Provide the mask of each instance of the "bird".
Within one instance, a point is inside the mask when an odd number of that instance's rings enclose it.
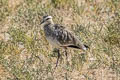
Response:
[[[67,58],[67,54],[68,54],[66,50],[69,48],[81,49],[81,50],[85,51],[89,48],[88,46],[83,44],[78,38],[76,35],[75,35],[64,26],[60,24],[56,24],[54,23],[52,18],[54,17],[47,15],[46,15],[44,16],[43,17],[40,24],[43,25],[43,28],[45,35],[46,38],[49,43],[56,48],[57,48],[57,52],[58,54],[56,64],[56,68],[57,66],[59,61],[60,55],[60,48],[64,48],[65,50],[65,54]]]

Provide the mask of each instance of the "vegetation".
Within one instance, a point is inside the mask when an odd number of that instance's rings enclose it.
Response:
[[[119,0],[107,0],[109,1],[103,0],[1,0],[0,3],[0,79],[3,80],[65,80],[100,80],[104,79],[107,80],[111,79],[116,80],[120,77],[120,9]],[[61,50],[62,56],[60,60],[59,66],[55,69],[54,69],[57,56],[55,49],[53,50],[45,38],[44,33],[40,24],[42,16],[46,14],[50,14],[49,15],[53,16],[54,22],[62,24],[71,29],[79,38],[81,40],[91,48],[85,52],[78,50],[68,49],[69,54],[69,58],[67,63],[63,50]]]

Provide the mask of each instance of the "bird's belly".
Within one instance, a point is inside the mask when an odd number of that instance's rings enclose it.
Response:
[[[57,40],[51,37],[46,37],[47,41],[54,47],[60,47],[61,45]]]

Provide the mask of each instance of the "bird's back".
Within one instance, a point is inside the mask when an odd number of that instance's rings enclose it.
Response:
[[[45,31],[46,32],[47,40],[51,43],[56,46],[63,47],[70,47],[74,48],[81,49],[85,50],[85,47],[82,43],[73,33],[68,30],[63,26],[59,24],[56,24],[52,25],[47,25],[46,28],[47,32]]]

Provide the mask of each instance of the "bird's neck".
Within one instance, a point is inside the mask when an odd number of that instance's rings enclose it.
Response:
[[[51,27],[49,26],[54,24],[52,23],[47,23],[43,25],[45,26],[43,27]]]
[[[53,20],[51,19],[47,22],[50,24],[54,24]]]
[[[53,21],[49,21],[45,23],[44,26],[54,25],[54,22]]]

